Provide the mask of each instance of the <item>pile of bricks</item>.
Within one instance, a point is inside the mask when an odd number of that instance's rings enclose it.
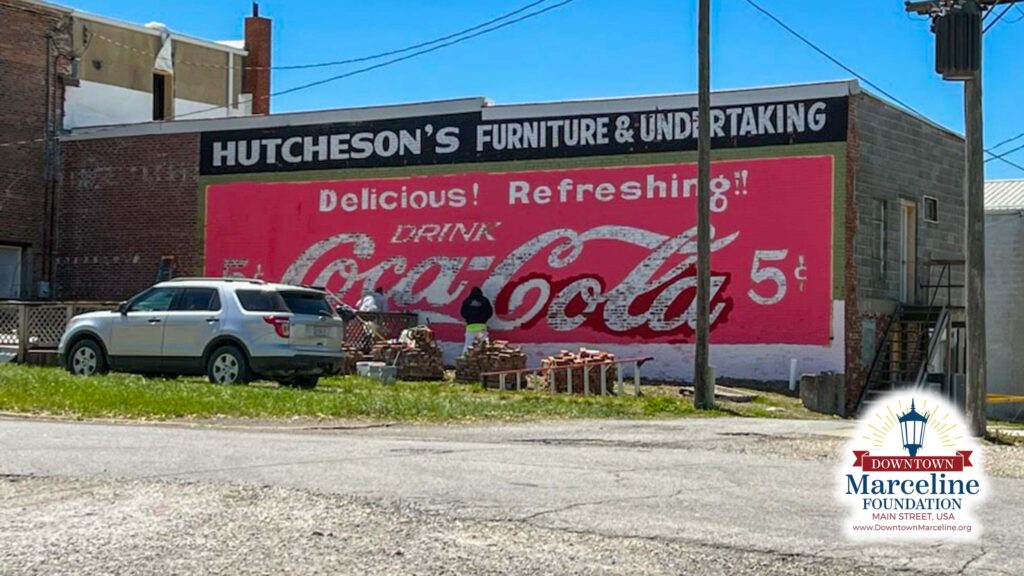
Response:
[[[444,370],[441,351],[431,330],[423,325],[410,329],[406,332],[409,338],[408,343],[398,342],[381,342],[373,345],[371,352],[372,360],[396,366],[397,370],[397,378],[403,380],[441,380],[444,376]]]
[[[357,347],[345,344],[342,344],[341,349],[345,356],[338,373],[340,375],[347,375],[354,374],[356,370],[356,364],[362,360],[363,354],[361,350]]]
[[[481,382],[481,373],[509,370],[525,369],[527,362],[526,356],[519,347],[510,345],[507,341],[497,340],[490,341],[478,340],[462,355],[456,359],[456,380],[462,382]],[[484,384],[489,387],[496,388],[500,386],[500,377],[491,375]],[[506,376],[506,388],[515,388],[515,375]],[[522,381],[525,388],[525,375]]]
[[[601,395],[601,373],[605,372],[605,393],[613,395],[616,369],[614,364],[590,365],[605,362],[612,362],[616,359],[612,353],[581,348],[577,354],[563,349],[557,354],[543,359],[541,365],[545,372],[546,377],[543,385],[550,391],[554,379],[554,392],[565,393],[569,389],[570,371],[571,373],[571,394],[584,394],[585,388],[585,370],[588,371],[589,394]]]

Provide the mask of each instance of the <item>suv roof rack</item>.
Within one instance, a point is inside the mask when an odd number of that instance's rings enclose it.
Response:
[[[211,281],[234,282],[238,282],[262,285],[267,283],[262,280],[240,277],[176,277],[163,282],[197,281]]]

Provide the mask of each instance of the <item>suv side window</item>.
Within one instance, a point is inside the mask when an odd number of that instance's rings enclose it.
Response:
[[[296,314],[313,315],[321,315],[331,317],[335,315],[330,305],[323,294],[307,291],[293,290],[280,292],[286,303],[291,311]]]
[[[163,312],[168,310],[178,291],[177,288],[162,287],[158,288],[153,288],[145,292],[133,299],[128,309],[128,312]]]
[[[247,311],[256,312],[290,312],[290,310],[282,297],[278,292],[269,290],[254,290],[242,289],[236,291],[237,298],[242,308]]]
[[[175,303],[172,309],[174,311],[218,311],[221,307],[217,289],[213,288],[203,288],[194,287],[183,289],[181,294]]]

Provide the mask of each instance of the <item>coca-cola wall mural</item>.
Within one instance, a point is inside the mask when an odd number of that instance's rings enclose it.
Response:
[[[243,275],[326,287],[353,305],[366,290],[383,287],[394,310],[413,310],[436,330],[450,361],[462,342],[461,302],[476,285],[496,304],[491,336],[522,344],[533,359],[561,348],[591,344],[625,355],[656,356],[645,375],[688,377],[695,323],[696,165],[672,162],[666,151],[695,148],[694,110],[655,112],[487,122],[479,113],[371,122],[203,134],[201,147],[204,201],[204,258],[207,275]],[[793,357],[805,371],[843,370],[843,304],[835,277],[843,278],[833,237],[843,237],[834,202],[845,193],[834,189],[846,178],[836,160],[844,155],[847,122],[845,97],[715,109],[716,148],[740,148],[787,144],[785,153],[713,162],[711,183],[712,255],[712,358],[721,375],[761,379],[787,378]],[[289,179],[288,171],[305,170]]]
[[[494,301],[497,314],[490,327],[501,337],[520,342],[690,342],[694,336],[696,171],[694,163],[494,173],[477,172],[412,177],[265,183],[241,182],[208,186],[206,198],[206,265],[208,274],[237,273],[329,288],[354,304],[365,289],[383,286],[396,309],[416,310],[446,340],[460,339],[459,305],[473,286],[481,286]],[[726,344],[827,344],[831,333],[833,157],[818,156],[717,162],[712,166],[712,342]]]

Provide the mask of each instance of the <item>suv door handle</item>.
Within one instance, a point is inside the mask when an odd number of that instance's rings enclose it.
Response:
[[[158,318],[151,318],[146,321],[150,324],[157,324],[162,322],[162,320]]]
[[[210,324],[219,322],[219,318],[214,317],[210,317],[205,319],[205,322],[210,323]]]

